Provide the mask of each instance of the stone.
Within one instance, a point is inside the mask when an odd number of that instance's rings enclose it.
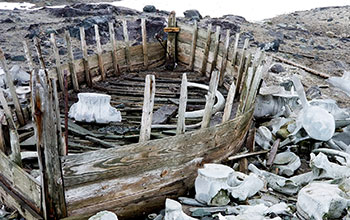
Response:
[[[333,38],[335,37],[335,33],[331,31],[327,31],[326,34],[328,37]]]
[[[277,63],[273,65],[270,69],[271,72],[275,73],[279,73],[284,72],[286,71],[284,67],[282,67],[284,66],[278,63]]]
[[[25,56],[21,55],[14,55],[16,56],[11,56],[11,60],[14,61],[26,61],[26,60]]]
[[[143,12],[152,13],[157,12],[157,10],[155,6],[153,5],[146,5],[145,7],[144,5]]]
[[[282,41],[280,39],[276,39],[271,42],[267,43],[263,43],[259,45],[259,48],[264,51],[271,52],[278,52],[280,44]]]
[[[170,199],[167,198],[165,202],[165,213],[164,220],[196,220],[196,219],[186,215],[183,211],[180,203],[174,200]]]
[[[118,218],[116,214],[112,212],[108,211],[103,211],[99,212],[93,216],[88,219],[89,220],[118,220]]]
[[[322,94],[320,88],[317,86],[313,86],[309,88],[306,92],[306,97],[311,100],[311,99],[315,99],[321,97]]]
[[[197,20],[198,22],[201,18],[202,20],[202,15],[200,14],[198,10],[192,9],[193,10],[188,10],[184,11],[184,14],[185,18],[188,18],[192,20]]]
[[[122,119],[120,111],[110,106],[110,102],[111,96],[105,94],[91,93],[79,93],[78,95],[79,101],[71,106],[69,113],[69,117],[74,119],[78,121],[89,122],[103,123],[116,122],[121,122]]]

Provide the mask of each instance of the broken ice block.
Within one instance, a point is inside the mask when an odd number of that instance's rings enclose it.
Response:
[[[122,120],[120,111],[119,111],[111,106],[110,103],[111,96],[105,94],[93,93],[79,93],[78,95],[79,101],[71,106],[69,113],[69,117],[74,119],[78,121],[89,122],[105,123],[114,122],[119,122]]]

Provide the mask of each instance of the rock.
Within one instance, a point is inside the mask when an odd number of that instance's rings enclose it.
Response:
[[[0,23],[15,23],[12,19],[8,18],[5,19],[0,21]]]
[[[185,18],[188,18],[192,20],[197,20],[198,22],[201,18],[202,20],[202,17],[198,10],[193,9],[191,10],[186,10],[184,13]]]
[[[259,45],[259,48],[264,51],[277,52],[278,52],[280,44],[282,41],[280,39],[276,39],[271,42],[267,43],[263,43]]]
[[[326,50],[326,48],[320,45],[318,45],[314,47],[314,49],[321,50]]]
[[[158,11],[157,10],[155,6],[153,5],[146,5],[145,7],[144,5],[143,12],[153,13]]]
[[[26,61],[26,58],[22,55],[14,55],[16,56],[11,56],[11,60],[14,61]]]
[[[89,220],[118,220],[118,218],[116,214],[112,212],[108,211],[103,211],[99,212],[95,215],[89,218]]]
[[[339,189],[338,185],[321,182],[313,182],[301,189],[298,194],[297,205],[297,209],[298,215],[302,216],[305,219],[313,219],[317,220],[328,219],[341,219],[341,217],[348,207],[350,207],[350,200],[348,196],[344,192]]]
[[[320,88],[316,85],[317,86],[313,86],[309,88],[306,92],[306,96],[309,100],[321,97],[322,94]]]
[[[326,81],[329,83],[338,89],[339,89],[345,93],[346,95],[350,96],[350,72],[344,72],[343,76],[341,77],[331,77]]]
[[[335,33],[331,31],[327,31],[326,34],[328,37],[333,38],[335,37]]]
[[[186,215],[182,210],[182,207],[180,203],[174,200],[170,199],[167,198],[165,202],[165,213],[164,220],[196,220],[196,219]]]
[[[270,69],[270,71],[274,73],[278,73],[285,72],[285,70],[283,66],[281,64],[277,63],[273,65]]]
[[[110,106],[110,102],[111,96],[103,94],[93,93],[79,93],[78,95],[79,101],[71,106],[69,113],[69,117],[74,119],[78,121],[91,122],[101,123],[118,122],[122,120],[120,112],[116,109]]]

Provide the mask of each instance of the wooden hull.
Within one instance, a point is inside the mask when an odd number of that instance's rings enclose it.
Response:
[[[101,210],[109,210],[114,212],[122,219],[134,219],[141,215],[164,206],[165,198],[175,198],[184,194],[193,187],[197,173],[197,169],[205,163],[214,163],[223,161],[230,155],[235,153],[241,148],[250,125],[253,113],[253,108],[244,114],[232,120],[222,124],[172,137],[124,146],[118,149],[107,149],[70,156],[63,157],[62,162],[67,206],[69,214],[69,219],[81,219],[86,218]]]

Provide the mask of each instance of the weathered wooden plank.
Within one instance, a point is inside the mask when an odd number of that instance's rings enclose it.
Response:
[[[5,144],[4,134],[2,122],[3,116],[1,116],[0,123],[0,151],[4,153],[7,152],[8,148]]]
[[[128,72],[131,68],[130,65],[131,61],[130,52],[129,46],[130,47],[128,30],[127,25],[127,20],[123,20],[123,32],[125,47],[125,59]]]
[[[65,40],[67,47],[69,63],[68,62],[69,68],[69,70],[72,80],[73,87],[74,91],[79,91],[79,86],[77,74],[75,69],[74,62],[73,50],[72,46],[70,33],[66,30],[65,33]]]
[[[243,75],[244,71],[245,62],[246,58],[246,55],[245,57],[247,46],[248,48],[249,38],[245,39],[244,45],[242,49],[241,59],[239,65],[238,72],[238,76],[236,82],[236,90],[235,94],[237,95],[239,94],[242,82]]]
[[[114,75],[118,75],[118,66],[117,51],[117,46],[115,37],[114,24],[110,22],[109,23],[109,30],[110,40],[112,48],[112,52],[111,50],[112,55],[112,59],[114,70]]]
[[[249,91],[247,100],[245,105],[246,110],[250,108],[254,102],[254,101],[259,84],[263,73],[263,66],[259,66],[256,71],[253,79],[251,83],[250,89]]]
[[[223,84],[225,75],[226,68],[227,64],[228,54],[230,38],[230,30],[229,28],[226,32],[226,38],[224,51],[222,55],[222,59],[221,63],[220,74],[219,85],[221,86]]]
[[[198,34],[198,26],[197,21],[195,21],[192,34],[191,52],[190,57],[189,70],[193,71],[195,56],[196,47]]]
[[[183,73],[181,85],[180,95],[179,104],[178,117],[176,133],[178,134],[182,134],[185,133],[186,126],[185,125],[185,116],[187,101],[187,77],[186,73]]]
[[[92,82],[90,70],[88,59],[88,55],[86,42],[85,37],[85,31],[84,27],[80,27],[80,34],[81,46],[83,54],[83,62],[85,75],[85,79],[88,86],[90,87],[92,86]]]
[[[218,26],[216,28],[215,38],[214,47],[213,58],[211,64],[210,71],[210,75],[211,75],[213,71],[216,67],[217,59],[219,48],[220,36],[221,28],[222,27]]]
[[[32,74],[32,72],[34,69],[34,65],[31,53],[29,47],[28,42],[29,41],[25,40],[23,42],[24,51],[26,56],[26,61],[27,59],[30,74]]]
[[[177,33],[175,32],[170,32],[168,33],[167,44],[167,55],[166,59],[167,63],[174,64],[175,64],[176,60],[176,39]],[[175,27],[177,26],[176,21],[175,11],[172,11],[169,16],[168,19],[168,27],[170,28]]]
[[[201,68],[200,72],[203,74],[205,74],[207,66],[208,58],[210,48],[211,36],[211,32],[212,26],[213,25],[209,24],[207,30],[207,34],[205,46],[202,62]]]
[[[50,40],[54,56],[55,60],[55,66],[57,74],[57,79],[58,79],[61,91],[65,90],[64,89],[63,74],[61,67],[61,61],[58,48],[57,47],[55,36],[54,32],[53,34],[52,32],[50,35]]]
[[[144,97],[142,115],[140,133],[140,137],[139,142],[144,142],[150,139],[151,129],[153,110],[154,103],[155,89],[155,76],[153,75],[147,75],[145,80],[145,84]]]
[[[229,120],[229,119],[231,115],[232,108],[235,95],[235,90],[236,90],[234,82],[232,82],[227,96],[225,105],[224,112],[222,120],[223,123]]]
[[[238,47],[239,40],[240,34],[238,33],[236,33],[234,46],[233,49],[232,61],[231,62],[234,67],[236,64],[237,59]]]
[[[244,111],[249,94],[250,89],[250,85],[251,85],[254,73],[254,69],[253,67],[249,67],[247,71],[247,73],[245,79],[243,83],[242,93],[241,93],[239,106],[236,114],[239,115],[241,115]]]
[[[5,73],[6,83],[8,87],[14,104],[16,112],[17,117],[20,124],[21,125],[25,125],[25,119],[22,108],[21,107],[16,91],[11,74],[6,63],[6,60],[3,52],[0,48],[0,63],[2,68]]]
[[[202,129],[208,127],[210,123],[210,121],[212,114],[212,109],[214,105],[216,92],[217,90],[219,78],[219,73],[218,71],[214,71],[211,76],[208,93],[207,95],[205,108],[201,126]]]
[[[97,24],[95,24],[94,27],[95,31],[95,35],[97,50],[98,63],[99,69],[102,79],[103,80],[107,79],[106,78],[106,75],[104,65],[102,54],[102,47],[100,39],[99,29]]]
[[[144,61],[144,65],[145,69],[147,69],[149,64],[148,57],[148,50],[147,37],[146,20],[145,18],[142,18],[141,21],[142,40],[143,53]]]
[[[175,33],[180,32],[180,28],[178,27],[166,27],[162,30],[164,30],[164,32],[169,33]]]
[[[152,120],[152,125],[164,124],[165,123],[169,121],[169,119],[175,115],[178,109],[179,108],[175,105],[171,105],[167,104],[165,105],[161,105],[159,109],[158,109],[153,113]]]

